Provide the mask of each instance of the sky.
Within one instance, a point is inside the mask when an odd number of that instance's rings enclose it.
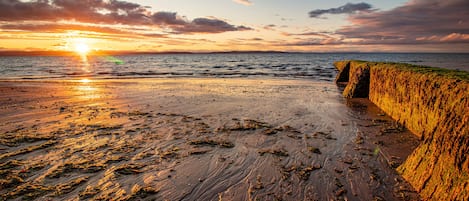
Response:
[[[0,0],[0,50],[7,51],[124,51],[147,52],[183,51],[198,52],[231,51],[283,51],[306,52],[469,52],[469,0],[363,0],[359,1],[319,0],[28,0]]]

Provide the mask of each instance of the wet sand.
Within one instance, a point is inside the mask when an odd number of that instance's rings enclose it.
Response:
[[[162,79],[80,81],[32,81],[0,82],[0,199],[77,200],[323,200],[418,200],[418,196],[413,190],[394,170],[412,151],[418,143],[418,139],[365,99],[346,100],[341,97],[340,90],[333,83],[302,80],[230,79],[160,78]]]

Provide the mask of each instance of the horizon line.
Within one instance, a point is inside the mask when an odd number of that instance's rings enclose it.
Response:
[[[378,51],[325,51],[320,52],[310,51],[287,51],[265,50],[257,50],[239,51],[235,50],[231,51],[124,51],[126,50],[121,51],[117,50],[115,51],[107,50],[102,51],[94,51],[87,54],[86,56],[95,56],[118,55],[134,55],[157,54],[267,54],[271,53],[288,54],[355,54],[353,53],[360,54],[403,54],[469,54],[469,52],[427,52],[423,51],[419,52],[418,51],[414,52],[385,51],[380,52]],[[0,56],[83,56],[72,51],[48,50],[31,50],[33,51],[25,50],[0,50]]]

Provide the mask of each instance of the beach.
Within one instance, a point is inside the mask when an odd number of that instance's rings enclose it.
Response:
[[[344,201],[469,200],[469,22],[469,0],[430,1],[419,0],[350,2],[332,1],[301,1],[211,0],[203,1],[95,0],[83,1],[61,0],[0,0],[0,200],[77,201],[81,200],[122,201],[138,200],[181,201]]]
[[[98,200],[415,200],[419,197],[394,169],[399,166],[419,143],[417,138],[366,99],[345,100],[341,94],[341,88],[330,82],[296,79],[250,78],[151,78],[147,79],[93,79],[13,81],[0,81],[1,124],[0,155],[1,191],[2,199],[77,200],[89,199]]]

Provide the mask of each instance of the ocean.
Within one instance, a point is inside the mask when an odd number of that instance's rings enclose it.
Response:
[[[378,61],[399,62],[436,67],[469,71],[469,54],[456,54],[416,53],[213,53],[209,54],[137,54],[133,55],[76,57],[70,56],[0,56],[0,79],[5,80],[41,79],[50,80],[91,78],[92,79],[121,79],[171,77],[218,77],[222,78],[235,77],[260,77],[294,79],[309,79],[317,81],[333,81],[336,72],[333,66],[334,61],[353,59],[357,60]]]

